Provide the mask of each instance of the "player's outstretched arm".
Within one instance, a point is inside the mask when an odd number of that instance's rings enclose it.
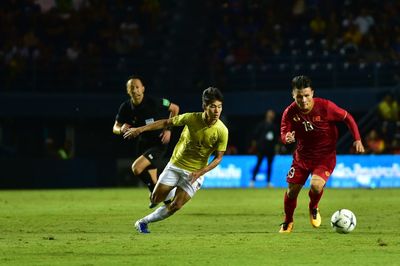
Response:
[[[169,127],[165,127],[163,131],[160,135],[161,141],[164,144],[166,144],[170,142],[171,136],[171,131]],[[171,103],[168,110],[170,111],[169,119],[179,114],[179,106],[173,103]]]
[[[349,129],[355,140],[353,143],[356,153],[364,153],[365,151],[364,147],[362,143],[358,127],[354,119],[350,113],[347,113],[347,114],[344,120],[345,123]]]
[[[135,128],[130,128],[125,132],[123,136],[125,139],[129,139],[137,137],[137,136],[146,131],[151,131],[155,130],[162,129],[168,126],[172,126],[172,119],[160,119],[162,120],[158,120],[151,124],[146,125],[141,127]]]
[[[217,166],[218,166],[222,159],[225,152],[226,151],[216,151],[216,154],[212,161],[206,166],[203,168],[197,171],[191,173],[192,178],[191,182],[193,183],[194,182],[201,176],[205,174],[213,169]]]
[[[121,135],[125,133],[125,132],[132,126],[126,123],[122,124],[117,121],[115,121],[113,128],[113,133],[117,135]]]

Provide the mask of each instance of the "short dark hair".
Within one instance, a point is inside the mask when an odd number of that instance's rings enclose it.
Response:
[[[221,91],[218,88],[214,87],[209,87],[203,91],[202,98],[203,105],[208,105],[217,100],[223,102],[223,95]]]
[[[295,76],[292,80],[291,84],[292,88],[292,90],[299,89],[307,88],[308,87],[312,87],[312,82],[310,78],[306,76],[302,75],[298,75],[300,76]]]
[[[136,74],[132,74],[132,75],[128,77],[128,81],[133,79],[137,79],[140,80],[143,85],[145,84],[145,82],[141,76]]]

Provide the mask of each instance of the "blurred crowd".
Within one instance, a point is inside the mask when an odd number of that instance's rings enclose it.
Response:
[[[131,73],[129,68],[141,68],[144,60],[152,56],[151,51],[156,51],[157,43],[157,32],[162,29],[163,22],[159,0],[130,1],[72,0],[57,1],[53,0],[6,0],[0,2],[0,13],[2,42],[0,44],[0,74],[4,89],[13,91],[18,90],[32,91],[67,92],[105,91],[110,90],[109,84],[118,79],[125,79],[127,72]],[[126,55],[132,58],[131,62],[125,59]]]
[[[393,93],[389,92],[385,93],[382,99],[379,103],[376,110],[375,118],[377,122],[372,124],[372,128],[366,134],[364,142],[366,147],[366,152],[373,154],[400,154],[400,113],[399,104],[397,99]]]
[[[372,85],[372,80],[368,81],[368,73],[371,77],[374,69],[386,82],[399,83],[400,49],[400,1],[318,1],[312,0],[274,1],[247,1],[231,0],[221,5],[215,1],[212,8],[215,30],[211,39],[211,45],[208,51],[210,65],[217,77],[230,79],[230,73],[237,76],[236,81],[240,83],[240,74],[249,76],[248,81],[282,79],[289,72],[290,74],[307,72],[322,87],[331,87],[332,77],[331,73],[336,73],[338,82],[344,85]],[[386,83],[381,79],[381,85]],[[226,83],[226,79],[221,82]]]
[[[4,91],[88,92],[112,92],[119,89],[125,77],[132,72],[140,72],[150,80],[172,78],[159,73],[181,73],[177,62],[188,56],[194,57],[192,64],[184,65],[193,73],[173,78],[182,80],[190,78],[192,87],[212,82],[227,90],[239,90],[243,87],[262,90],[278,87],[296,72],[311,75],[319,87],[396,85],[400,82],[400,1],[353,0],[339,1],[296,0],[286,1],[271,0],[181,1],[140,0],[136,1],[109,0],[5,0],[0,3],[1,36],[0,49],[0,78]],[[189,35],[193,31],[196,39],[184,38]],[[198,17],[202,24],[193,24]],[[175,88],[187,90],[187,86],[180,88],[178,83]],[[160,82],[168,85],[168,79]],[[184,36],[176,41],[178,35]]]

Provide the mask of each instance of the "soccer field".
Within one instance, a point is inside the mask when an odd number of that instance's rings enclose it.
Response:
[[[148,225],[152,234],[140,235],[134,229],[132,222],[150,212],[148,208],[148,192],[144,189],[132,189],[29,190],[0,191],[0,265],[318,265],[400,265],[400,189],[355,190],[326,189],[320,205],[323,225],[317,229],[310,227],[307,209],[308,203],[307,189],[302,189],[295,214],[295,225],[293,234],[283,235],[278,233],[279,225],[282,221],[283,189],[202,189],[181,211],[166,220]],[[357,227],[352,233],[344,235],[333,232],[329,223],[330,215],[339,208],[348,208],[357,215]]]

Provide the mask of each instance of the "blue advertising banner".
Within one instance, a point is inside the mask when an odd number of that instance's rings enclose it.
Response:
[[[327,183],[327,187],[344,188],[379,188],[400,187],[400,155],[338,155],[336,168]],[[220,165],[205,175],[205,179],[203,187],[208,188],[228,187],[235,188],[244,188],[249,186],[253,170],[256,163],[256,156],[252,155],[225,155]],[[277,155],[273,163],[272,168],[271,182],[274,187],[286,187],[286,174],[290,167],[292,160],[292,155]],[[264,160],[256,177],[254,187],[263,187],[267,186],[266,177],[267,164]],[[305,185],[309,187],[309,179]]]

